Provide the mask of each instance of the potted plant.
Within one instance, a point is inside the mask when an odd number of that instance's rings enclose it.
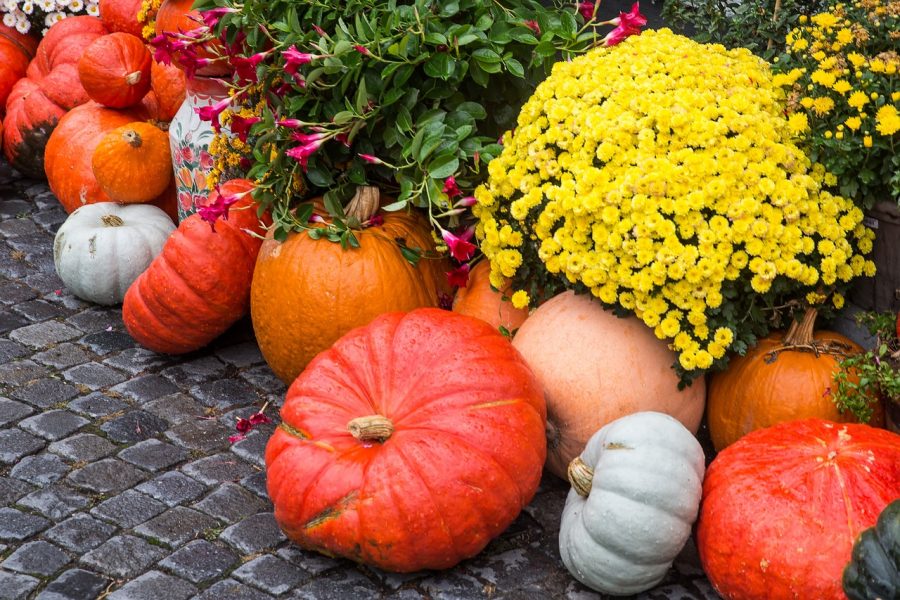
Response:
[[[864,353],[846,358],[841,363],[841,371],[836,377],[837,388],[834,392],[834,398],[839,410],[852,412],[860,420],[867,421],[872,413],[874,401],[880,398],[884,404],[887,428],[900,434],[900,316],[896,313],[884,313],[868,312],[858,315],[859,322],[869,330],[876,340],[874,347]],[[850,372],[855,372],[859,379],[848,377]]]

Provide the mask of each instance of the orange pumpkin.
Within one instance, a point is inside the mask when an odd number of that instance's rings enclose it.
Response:
[[[162,194],[168,186],[172,178],[172,165],[170,156],[168,135],[157,127],[148,123],[136,122],[114,129],[102,138],[93,153],[92,162],[92,170],[101,189],[115,202],[128,203],[138,203],[150,201]]]
[[[184,101],[186,94],[186,81],[184,72],[175,65],[164,65],[153,60],[151,67],[151,88],[156,97],[157,105],[157,119],[161,121],[171,121]]]
[[[511,293],[509,284],[499,291],[493,289],[489,281],[490,263],[482,259],[469,273],[467,285],[458,289],[452,305],[452,310],[458,313],[476,317],[488,323],[496,329],[503,328],[508,332],[512,332],[519,328],[528,316],[528,309],[515,309],[509,299]]]
[[[415,212],[382,212],[384,224],[355,232],[361,247],[344,250],[341,245],[324,239],[315,240],[305,233],[291,233],[285,242],[277,242],[270,232],[259,253],[251,294],[251,313],[254,329],[262,354],[276,375],[286,383],[292,382],[311,360],[352,328],[365,325],[381,313],[439,306],[439,294],[444,288],[446,265],[443,261],[422,258],[415,267],[403,257],[395,240],[402,237],[408,247],[434,251],[434,245],[428,223]],[[357,197],[367,204],[364,221],[378,206],[379,198],[377,188],[364,187]]]
[[[174,33],[186,33],[201,26],[199,10],[192,10],[193,0],[163,0],[157,13],[155,22],[157,36],[165,32]],[[198,69],[196,73],[203,76],[219,76],[226,75],[231,72],[231,68],[225,61],[217,61],[212,64]],[[196,54],[201,58],[216,58],[216,55],[201,48]],[[173,64],[179,66],[177,54],[173,60]],[[221,54],[225,54],[224,49],[220,47],[217,51]]]
[[[588,296],[575,294],[570,291],[554,297],[536,309],[520,327],[512,342],[535,373],[544,390],[548,412],[548,470],[566,480],[569,462],[581,453],[590,437],[602,427],[620,417],[640,411],[654,411],[672,415],[693,433],[697,432],[703,415],[705,400],[705,385],[702,377],[683,390],[678,391],[678,378],[671,366],[675,360],[674,353],[636,317],[619,318]]]
[[[25,75],[30,60],[34,57],[38,42],[34,37],[20,33],[13,28],[0,24],[0,118],[5,112],[6,101],[15,83]]]
[[[732,358],[726,370],[712,376],[709,389],[707,416],[711,437],[716,450],[720,451],[752,431],[787,421],[809,418],[819,418],[836,422],[851,422],[855,420],[850,413],[840,414],[830,392],[837,387],[833,381],[842,357],[863,351],[858,345],[840,334],[827,331],[813,332],[817,312],[810,308],[800,322],[795,322],[786,334],[776,332],[764,338],[745,355]],[[872,425],[884,423],[880,403],[875,409]],[[850,374],[850,381],[859,381],[854,374]]]
[[[117,32],[99,38],[87,47],[78,63],[78,69],[80,81],[91,99],[105,106],[115,108],[124,108],[138,104],[150,88],[151,55],[141,39],[130,34]]]
[[[99,0],[100,18],[107,29],[111,32],[124,32],[138,37],[142,36],[143,25],[137,19],[138,12],[141,10],[142,0]]]

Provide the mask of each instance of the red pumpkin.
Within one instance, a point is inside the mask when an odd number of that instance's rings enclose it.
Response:
[[[706,473],[697,537],[701,563],[717,593],[730,600],[814,598],[818,600],[842,599],[841,574],[851,555],[852,544],[860,532],[874,524],[880,512],[900,494],[900,435],[863,425],[841,424],[819,419],[788,422],[752,432],[719,453]]]
[[[100,20],[89,16],[78,16],[65,19],[53,25],[38,46],[35,57],[28,66],[26,77],[19,80],[13,88],[7,100],[3,142],[4,152],[9,162],[24,174],[33,177],[44,177],[44,150],[50,135],[61,117],[69,110],[88,101],[88,97],[78,78],[77,63],[86,47],[97,38],[107,33]]]
[[[219,220],[215,225],[215,232],[197,213],[182,221],[151,265],[132,285],[126,294],[123,306],[123,321],[131,336],[143,346],[157,352],[172,354],[182,354],[202,348],[226,330],[249,309],[250,286],[261,239],[250,235],[245,230],[263,234],[252,197],[248,194],[230,208],[227,220]],[[231,180],[219,188],[226,194],[246,193],[254,186],[247,180]],[[210,202],[217,200],[217,192],[212,192]],[[271,222],[266,215],[265,224]]]
[[[186,80],[184,72],[175,65],[164,65],[153,61],[151,68],[151,86],[156,99],[158,110],[158,120],[167,122],[172,120],[185,99],[186,93]]]
[[[99,0],[100,18],[107,29],[111,32],[122,32],[130,34],[140,38],[142,35],[143,26],[137,19],[138,12],[141,10],[142,0]]]
[[[94,101],[111,108],[125,108],[138,104],[151,87],[151,55],[141,39],[130,34],[119,32],[100,37],[86,48],[78,64],[78,70],[81,83],[88,94]]]
[[[4,114],[7,99],[15,83],[25,75],[29,63],[35,54],[38,42],[33,36],[21,34],[13,28],[0,24],[0,118]]]
[[[536,492],[546,451],[544,436],[545,409],[541,390],[527,365],[501,334],[478,319],[427,307],[407,313],[385,313],[366,326],[350,331],[315,359],[290,387],[281,413],[283,421],[266,447],[268,493],[274,504],[276,520],[288,536],[302,547],[400,572],[447,568],[479,552],[511,523]]]

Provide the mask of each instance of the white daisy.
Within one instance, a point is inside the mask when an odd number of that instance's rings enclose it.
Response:
[[[21,21],[17,21],[16,26],[16,30],[23,34],[27,34],[31,27],[31,22],[26,19]]]
[[[33,12],[34,7],[33,3],[29,0],[22,4],[21,11],[27,15],[31,15]]]
[[[38,5],[42,12],[47,13],[52,12],[55,7],[55,0],[38,0]]]
[[[5,13],[2,20],[3,24],[8,27],[15,27],[17,21],[15,15],[12,13]]]
[[[80,11],[84,8],[84,4],[82,0],[70,0],[68,7],[71,12],[75,13]]]

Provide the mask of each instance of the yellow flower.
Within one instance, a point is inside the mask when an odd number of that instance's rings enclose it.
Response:
[[[805,132],[809,129],[808,116],[804,113],[793,113],[788,119],[788,126],[790,127],[791,131],[797,134]]]
[[[511,297],[511,301],[514,307],[518,309],[526,308],[529,304],[530,300],[528,293],[523,290],[517,290]]]
[[[858,130],[861,125],[861,120],[858,116],[854,116],[848,118],[845,122],[846,126],[850,129],[854,131]]]
[[[842,79],[836,82],[832,87],[835,91],[841,94],[845,94],[852,89],[852,85],[846,80]]]
[[[815,98],[812,109],[819,115],[824,115],[831,111],[834,107],[834,101],[830,97],[824,96],[823,97]]]
[[[872,136],[868,135],[866,135],[863,140],[864,146],[865,147],[870,149],[873,145],[873,140]]]
[[[869,100],[868,96],[864,92],[860,91],[854,91],[848,99],[848,105],[856,109],[862,108]]]
[[[885,105],[880,108],[876,114],[876,130],[883,135],[887,136],[891,136],[900,129],[900,117],[896,108],[892,105]]]

